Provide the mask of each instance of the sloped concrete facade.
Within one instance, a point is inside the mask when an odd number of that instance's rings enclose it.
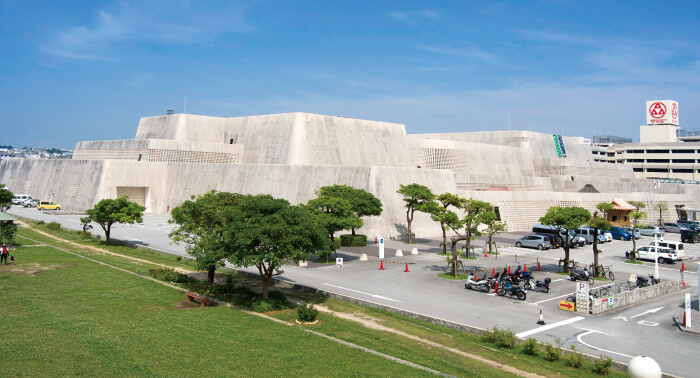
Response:
[[[247,117],[221,118],[181,114],[142,118],[134,140],[78,142],[73,160],[8,159],[0,163],[0,181],[16,192],[27,193],[43,199],[51,196],[66,209],[82,211],[104,198],[115,198],[119,187],[144,188],[147,211],[160,214],[190,198],[213,189],[249,194],[268,193],[296,204],[314,198],[316,189],[324,185],[343,184],[368,190],[384,203],[384,215],[365,219],[365,227],[359,231],[368,235],[401,236],[406,228],[406,216],[401,196],[396,193],[400,184],[421,183],[437,194],[448,192],[488,201],[497,207],[511,230],[527,230],[552,206],[582,206],[595,212],[595,204],[619,198],[646,202],[649,209],[657,202],[665,202],[671,210],[664,214],[664,219],[676,219],[675,206],[697,207],[700,192],[692,185],[665,185],[655,191],[647,180],[636,179],[631,169],[624,165],[595,162],[587,141],[579,137],[562,137],[567,157],[558,157],[553,135],[523,131],[407,135],[404,125],[304,113],[288,113]],[[426,215],[417,213],[413,228],[418,236],[439,236],[441,228]],[[650,222],[659,216],[650,210]]]

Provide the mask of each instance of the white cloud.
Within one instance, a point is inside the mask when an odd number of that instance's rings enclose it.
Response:
[[[419,21],[421,19],[435,19],[439,17],[440,13],[434,10],[428,9],[423,9],[416,11],[393,11],[389,13],[389,16],[394,19],[406,23]]]
[[[98,11],[96,21],[90,26],[83,25],[57,32],[39,47],[43,52],[60,57],[77,60],[106,60],[115,59],[114,48],[120,43],[153,43],[165,45],[194,45],[211,43],[218,35],[226,33],[247,33],[253,28],[245,21],[245,9],[237,5],[215,4],[205,6],[198,3],[191,5],[186,1],[153,1],[131,2],[119,1]]]

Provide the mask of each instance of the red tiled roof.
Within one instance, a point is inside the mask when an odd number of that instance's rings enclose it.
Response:
[[[635,210],[636,208],[628,203],[622,199],[613,199],[612,203],[614,206],[614,210]]]

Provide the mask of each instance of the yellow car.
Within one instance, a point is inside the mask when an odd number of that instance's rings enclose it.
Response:
[[[61,209],[60,205],[50,201],[40,201],[37,206],[37,210],[59,210]]]

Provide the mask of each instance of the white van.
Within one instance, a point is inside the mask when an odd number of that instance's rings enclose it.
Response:
[[[669,248],[675,251],[677,255],[680,260],[684,259],[684,246],[682,242],[676,241],[654,241],[649,244],[649,246],[655,246],[660,247]]]
[[[32,196],[24,194],[17,194],[19,195],[15,195],[12,200],[12,203],[16,205],[21,205],[26,200],[32,199]]]
[[[587,227],[582,227],[576,230],[575,231],[576,235],[583,237],[586,241],[587,244],[590,244],[594,242],[595,229]]]

